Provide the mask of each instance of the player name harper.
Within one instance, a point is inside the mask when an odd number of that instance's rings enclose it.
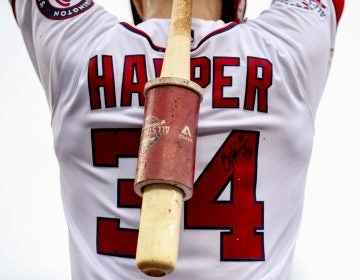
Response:
[[[212,108],[241,108],[245,110],[267,113],[268,111],[269,89],[272,85],[273,73],[273,68],[272,64],[268,59],[256,57],[247,57],[243,66],[240,62],[242,60],[238,57],[214,57],[211,59],[207,57],[200,57],[191,59],[191,80],[197,83],[203,88],[205,88],[212,84]],[[93,57],[89,60],[88,71],[88,85],[91,110],[111,108],[119,106],[124,107],[136,104],[144,106],[145,98],[143,94],[144,86],[149,79],[147,69],[151,66],[146,64],[145,55],[129,55],[124,57],[121,67],[117,73],[121,73],[120,76],[115,76],[114,65],[119,65],[113,56],[107,55],[98,55]],[[233,82],[239,79],[242,72],[242,67],[246,67],[246,85],[238,88],[234,89]],[[160,76],[163,59],[153,59],[153,68],[156,77]],[[230,97],[225,95],[229,92],[237,92]],[[121,93],[117,92],[118,87],[121,83]]]

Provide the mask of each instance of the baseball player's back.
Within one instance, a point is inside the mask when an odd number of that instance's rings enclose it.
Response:
[[[328,74],[338,21],[341,13],[341,1],[292,1],[278,0],[258,18],[241,24],[194,19],[192,25],[191,78],[203,88],[204,96],[200,111],[198,136],[192,134],[184,128],[182,136],[190,141],[197,136],[196,178],[193,198],[186,202],[181,235],[179,261],[176,271],[165,279],[289,279],[291,264],[302,211],[306,175],[312,147],[316,109]],[[91,1],[68,1],[69,6],[63,6],[53,1],[29,1],[14,1],[15,12],[35,68],[44,87],[51,111],[55,148],[60,167],[63,202],[69,230],[73,279],[148,279],[135,268],[135,256],[141,200],[132,192],[143,117],[144,97],[142,93],[145,82],[160,75],[169,24],[168,19],[150,19],[136,26],[121,22]],[[154,129],[149,132],[161,137],[169,128],[164,120],[154,119]]]

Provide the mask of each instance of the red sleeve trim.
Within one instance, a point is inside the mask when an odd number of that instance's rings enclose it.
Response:
[[[345,0],[333,0],[334,8],[335,6],[336,17],[337,23],[339,22],[342,15],[342,14],[344,7]]]

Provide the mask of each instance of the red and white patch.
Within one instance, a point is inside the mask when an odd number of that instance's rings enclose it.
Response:
[[[61,20],[70,18],[78,15],[84,12],[90,8],[94,5],[93,0],[36,0],[37,5],[40,12],[46,17],[50,19],[57,20]]]
[[[327,8],[325,4],[323,4],[321,0],[275,0],[278,2],[289,5],[306,10],[314,12],[322,19],[326,18],[327,12]]]

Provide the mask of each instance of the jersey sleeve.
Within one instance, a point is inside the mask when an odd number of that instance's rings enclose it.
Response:
[[[61,92],[70,83],[76,83],[81,78],[78,74],[83,67],[87,67],[85,59],[86,55],[94,51],[106,34],[105,31],[109,30],[118,24],[118,20],[113,16],[108,13],[100,6],[96,4],[91,0],[10,0],[16,21],[22,33],[25,44],[36,72],[45,91],[50,108],[54,107]]]
[[[328,75],[333,55],[337,28],[342,12],[344,4],[344,0],[273,0],[271,8],[265,11],[257,18],[248,23],[256,30],[261,30],[261,34],[269,41],[277,46],[281,54],[285,54],[289,59],[289,63],[296,73],[298,81],[293,82],[302,87],[303,94],[309,105],[311,112],[314,118]]]

